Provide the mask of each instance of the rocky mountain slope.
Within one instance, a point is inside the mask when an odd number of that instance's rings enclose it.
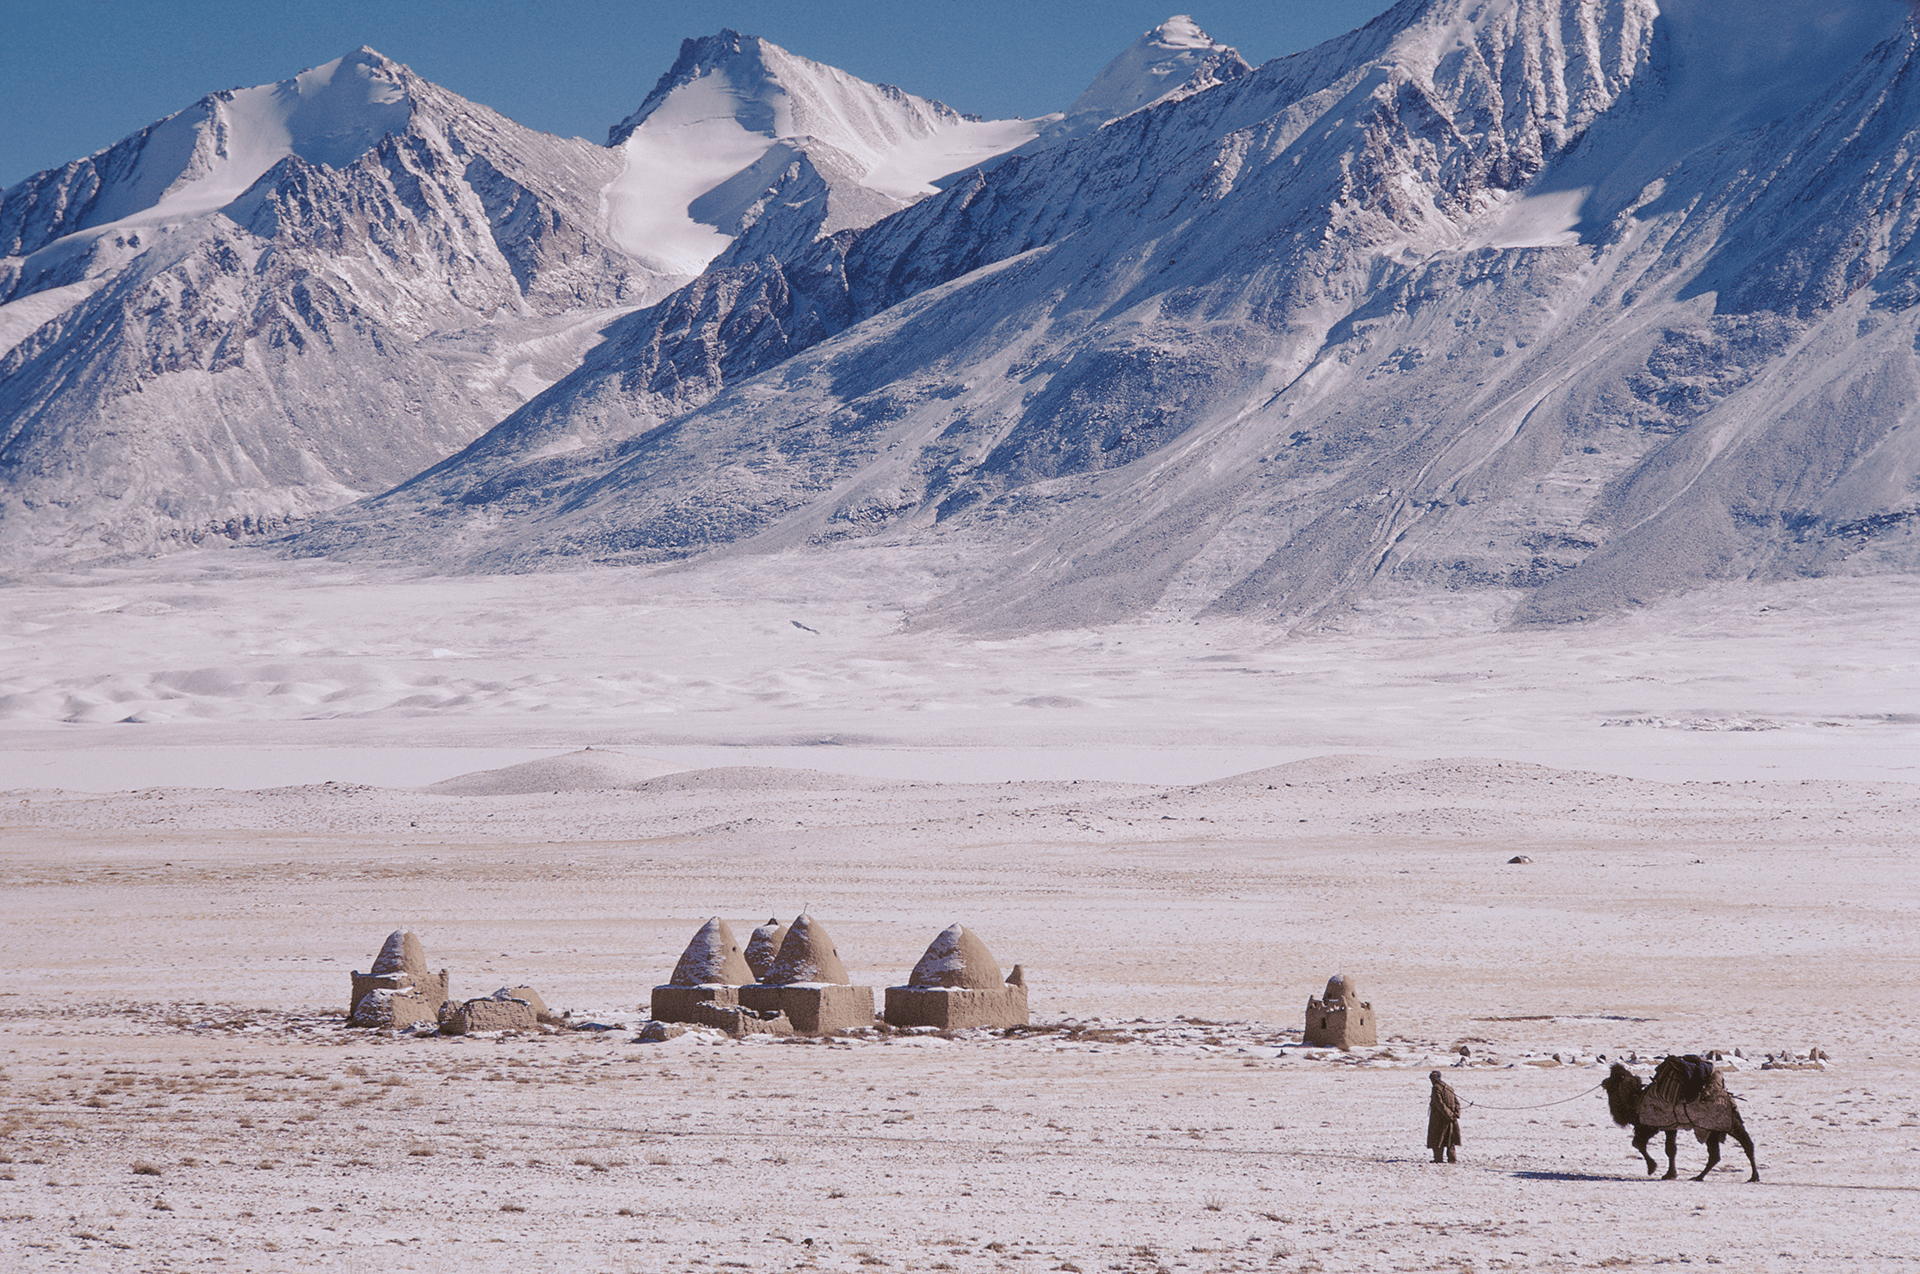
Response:
[[[1047,121],[979,121],[729,31],[694,41],[606,146],[532,133],[366,49],[278,84],[220,92],[98,154],[33,177],[0,195],[0,562],[85,558],[274,533],[313,513],[392,486],[465,445],[537,391],[571,371],[608,322],[688,281],[731,243],[793,255],[827,232],[867,225],[933,191],[930,179],[1028,141]]]
[[[1717,578],[1920,568],[1920,446],[1907,422],[1916,382],[1916,34],[1907,5],[1853,0],[1813,12],[1776,0],[1730,12],[1705,0],[1407,0],[1358,33],[1125,117],[1055,150],[1010,159],[863,231],[838,233],[791,259],[724,259],[688,287],[617,326],[585,365],[447,464],[306,536],[303,552],[432,553],[447,567],[518,570],[564,561],[659,561],[714,550],[818,549],[841,541],[946,547],[973,566],[944,609],[958,623],[1015,628],[1106,621],[1159,608],[1327,616],[1356,594],[1506,589],[1521,620],[1575,619]]]
[[[1518,622],[1578,620],[1715,580],[1920,570],[1920,451],[1908,419],[1919,373],[1915,225],[1916,26],[1910,5],[1844,0],[1813,10],[1776,0],[1731,9],[1706,0],[1405,0],[1363,30],[1250,71],[1188,22],[1169,22],[1117,59],[1094,96],[1147,105],[1076,136],[1061,117],[999,132],[950,178],[935,170],[984,135],[970,122],[898,91],[859,85],[732,32],[696,42],[613,140],[630,174],[697,136],[717,185],[653,218],[654,242],[716,254],[691,282],[604,326],[580,365],[463,449],[383,496],[313,519],[291,551],[429,562],[444,570],[518,570],[847,546],[939,556],[954,587],[923,619],[1010,631],[1166,614],[1241,613],[1323,624],[1360,599],[1491,592]],[[610,250],[653,280],[674,261],[609,228]],[[608,180],[606,227],[635,226]]]
[[[527,131],[365,49],[280,84],[218,93],[104,151],[14,186],[0,204],[0,323],[0,554],[133,552],[265,531],[401,480],[467,442],[512,405],[569,370],[597,328],[673,282],[622,252],[598,229],[600,189],[619,173],[619,159],[602,148]]]

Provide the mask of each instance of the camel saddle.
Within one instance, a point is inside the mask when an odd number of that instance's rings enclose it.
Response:
[[[1653,1128],[1688,1128],[1697,1134],[1733,1132],[1737,1118],[1732,1097],[1710,1060],[1694,1055],[1668,1057],[1660,1063],[1651,1082],[1641,1096],[1637,1124]]]

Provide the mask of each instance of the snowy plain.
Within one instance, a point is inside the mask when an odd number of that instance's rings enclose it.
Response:
[[[1355,610],[1313,632],[1185,620],[986,641],[913,623],[951,564],[849,552],[801,571],[780,555],[664,570],[449,579],[228,551],[7,585],[0,755],[4,1057],[0,1235],[25,1269],[1627,1269],[1681,1263],[1776,1271],[1907,1268],[1920,1247],[1914,828],[1920,825],[1920,581],[1895,578],[1730,587],[1596,625],[1490,631],[1485,597]],[[959,919],[1028,973],[1039,1032],[1024,1038],[873,1037],[829,1043],[634,1041],[648,992],[707,915],[746,925],[808,909],[830,927],[859,984],[896,983],[936,932]],[[1738,1154],[1705,1183],[1648,1181],[1593,1089],[1610,1058],[1721,1048],[1759,1145],[1763,1184],[1747,1186]],[[346,1031],[344,976],[405,925],[466,996],[525,981],[600,1030],[462,1040]],[[1304,1001],[1335,971],[1355,977],[1383,1021],[1381,1048],[1341,1054],[1298,1047]],[[1470,1102],[1461,1166],[1424,1163],[1425,1070],[1462,1061],[1449,1075]],[[425,784],[545,757],[553,792],[485,773],[430,793]],[[1825,1067],[1762,1068],[1820,1047]]]

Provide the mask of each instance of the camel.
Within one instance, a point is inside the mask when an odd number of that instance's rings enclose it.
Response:
[[[1614,1063],[1603,1085],[1612,1117],[1617,1125],[1633,1127],[1633,1146],[1645,1159],[1648,1176],[1657,1171],[1657,1164],[1647,1147],[1654,1133],[1664,1131],[1668,1167],[1663,1179],[1676,1179],[1676,1133],[1679,1128],[1688,1128],[1708,1146],[1708,1159],[1705,1168],[1691,1180],[1702,1181],[1720,1160],[1721,1143],[1729,1134],[1742,1146],[1750,1162],[1750,1182],[1760,1182],[1753,1142],[1730,1095],[1717,1075],[1712,1075],[1690,1103],[1652,1097],[1656,1088],[1663,1088],[1670,1067],[1679,1067],[1680,1059],[1670,1058],[1662,1062],[1652,1085],[1645,1084],[1622,1064]]]

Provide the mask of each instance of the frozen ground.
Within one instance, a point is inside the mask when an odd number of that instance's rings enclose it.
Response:
[[[1148,625],[984,643],[914,628],[911,604],[941,582],[842,556],[843,579],[799,583],[776,558],[695,572],[433,580],[222,553],[5,588],[0,797],[0,1244],[12,1269],[1575,1269],[1686,1264],[1773,1271],[1909,1269],[1920,1246],[1920,1026],[1913,830],[1919,825],[1914,581],[1833,581],[1713,594],[1602,626],[1504,633],[1430,605],[1348,616],[1342,630],[1290,635],[1249,625]],[[1042,1032],[1023,1039],[874,1038],[833,1043],[632,1042],[640,1005],[706,915],[748,925],[808,908],[830,927],[858,982],[896,982],[938,930],[960,919],[1029,975]],[[1647,1181],[1593,1088],[1609,1057],[1707,1049],[1744,1053],[1729,1079],[1760,1147],[1761,1185],[1730,1165],[1704,1183]],[[390,1038],[342,1029],[346,976],[405,924],[466,996],[522,980],[604,1030],[497,1039]],[[1381,1016],[1383,1049],[1344,1057],[1294,1048],[1305,1002],[1336,971],[1354,976]],[[1424,1163],[1425,1070],[1474,1052],[1450,1077],[1469,1101],[1462,1165]],[[591,746],[687,769],[585,755],[548,763],[556,791],[425,793],[411,787]],[[1828,1051],[1826,1069],[1763,1069],[1764,1057]]]
[[[257,787],[332,779],[406,786],[599,743],[687,765],[778,764],[877,776],[991,780],[1030,777],[1195,782],[1326,752],[1500,757],[1659,779],[1848,778],[1920,781],[1920,579],[1899,576],[1720,588],[1604,623],[1497,631],[1502,595],[1484,592],[1358,607],[1314,633],[1251,622],[1135,623],[986,642],[917,625],[915,612],[953,584],[964,564],[895,550],[816,557],[746,556],[699,568],[443,578],[321,562],[282,562],[251,551],[187,553],[131,568],[0,585],[0,786],[108,790],[166,784]]]

